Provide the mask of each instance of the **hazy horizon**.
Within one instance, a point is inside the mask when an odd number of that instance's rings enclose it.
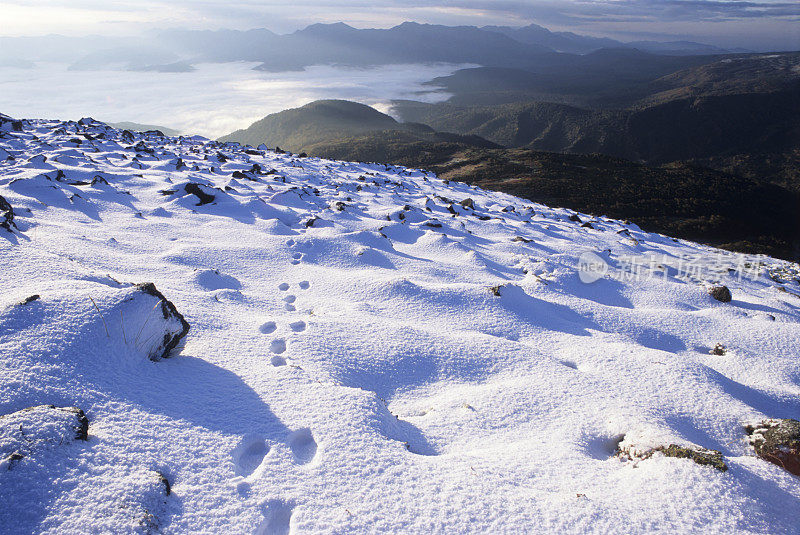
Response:
[[[290,33],[314,23],[344,22],[357,28],[388,28],[406,21],[447,25],[501,25],[519,27],[534,23],[555,31],[566,31],[597,37],[608,37],[626,42],[641,40],[673,41],[688,40],[729,48],[745,48],[760,51],[800,49],[800,7],[796,2],[707,0],[693,1],[667,0],[638,0],[581,2],[568,0],[502,0],[453,0],[448,2],[383,0],[368,2],[357,0],[305,0],[290,6],[274,1],[239,0],[235,2],[178,0],[174,2],[150,0],[132,6],[127,2],[118,1],[100,2],[96,0],[34,2],[29,0],[12,0],[4,5],[4,16],[0,23],[0,36],[87,35],[140,35],[148,30],[181,28],[192,29],[228,29],[243,30],[265,28],[280,34]]]

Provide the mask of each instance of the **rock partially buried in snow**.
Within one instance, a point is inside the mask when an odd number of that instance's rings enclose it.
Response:
[[[39,405],[8,414],[0,416],[0,471],[13,468],[16,463],[40,451],[70,443],[76,440],[88,440],[88,420],[81,409],[74,407],[56,407],[52,405]]]
[[[7,230],[11,231],[13,226],[14,214],[13,209],[6,199],[0,196],[0,227],[4,228]]]
[[[750,441],[759,457],[783,468],[796,476],[800,476],[800,421],[792,419],[774,419],[762,421],[758,424],[745,427],[750,437]]]
[[[160,343],[148,351],[148,357],[151,360],[159,360],[168,357],[181,341],[188,333],[190,326],[183,316],[179,312],[173,303],[165,298],[163,294],[158,290],[152,282],[148,282],[135,285],[137,290],[151,296],[157,297],[160,301],[156,305],[160,304],[160,310],[163,321],[162,326],[164,330]]]
[[[708,291],[709,295],[720,302],[727,303],[731,302],[732,298],[732,295],[729,289],[725,286],[713,286]]]
[[[711,450],[693,444],[683,445],[672,443],[665,445],[653,445],[653,439],[648,439],[643,435],[634,433],[625,436],[618,446],[616,455],[623,460],[635,460],[639,461],[649,459],[658,454],[669,457],[691,460],[702,466],[710,466],[722,472],[727,471],[728,467],[725,463],[721,451]]]
[[[728,467],[724,462],[721,452],[698,447],[687,447],[674,444],[667,446],[659,446],[642,452],[638,452],[634,455],[627,451],[621,449],[621,456],[626,456],[632,459],[638,459],[642,460],[647,459],[658,453],[668,457],[689,459],[700,465],[708,465],[722,472],[727,471]]]
[[[212,188],[195,183],[190,182],[185,185],[184,189],[186,193],[195,195],[199,200],[198,206],[209,204],[215,200],[215,196],[208,191],[213,191]]]

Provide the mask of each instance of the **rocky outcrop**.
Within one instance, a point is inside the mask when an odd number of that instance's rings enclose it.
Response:
[[[763,459],[783,468],[796,476],[800,476],[800,421],[792,419],[771,419],[746,427],[750,442],[753,446],[757,455]]]

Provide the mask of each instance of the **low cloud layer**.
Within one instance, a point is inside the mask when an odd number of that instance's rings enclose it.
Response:
[[[131,121],[174,128],[186,133],[215,138],[247,126],[266,115],[323,98],[338,98],[358,101],[386,111],[389,100],[402,98],[434,102],[446,99],[450,96],[422,83],[436,77],[450,74],[462,66],[448,65],[395,65],[369,69],[353,69],[324,66],[310,67],[306,71],[273,74],[251,70],[255,64],[238,62],[219,64],[201,64],[196,71],[188,73],[94,72],[67,71],[65,65],[41,63],[32,69],[0,68],[0,77],[5,80],[0,97],[0,112],[21,118],[78,119],[88,115],[107,122]]]

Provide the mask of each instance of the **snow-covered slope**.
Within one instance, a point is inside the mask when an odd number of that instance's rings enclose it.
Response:
[[[0,532],[290,533],[320,532],[489,533],[800,532],[800,478],[755,456],[743,426],[768,418],[800,418],[800,287],[797,266],[766,258],[759,273],[751,260],[639,230],[635,225],[582,215],[439,179],[422,171],[369,164],[326,161],[187,138],[125,133],[90,120],[0,122],[0,194],[14,212],[0,208],[0,250],[0,439],[0,452],[20,451],[0,465]],[[669,455],[677,449],[719,451],[724,467]],[[707,292],[713,284],[730,287],[732,302],[719,302]],[[648,260],[639,275],[620,270],[634,258]],[[580,257],[601,269],[598,280],[578,265]],[[717,270],[697,267],[697,258],[715,258]],[[88,436],[75,431],[85,412]]]

